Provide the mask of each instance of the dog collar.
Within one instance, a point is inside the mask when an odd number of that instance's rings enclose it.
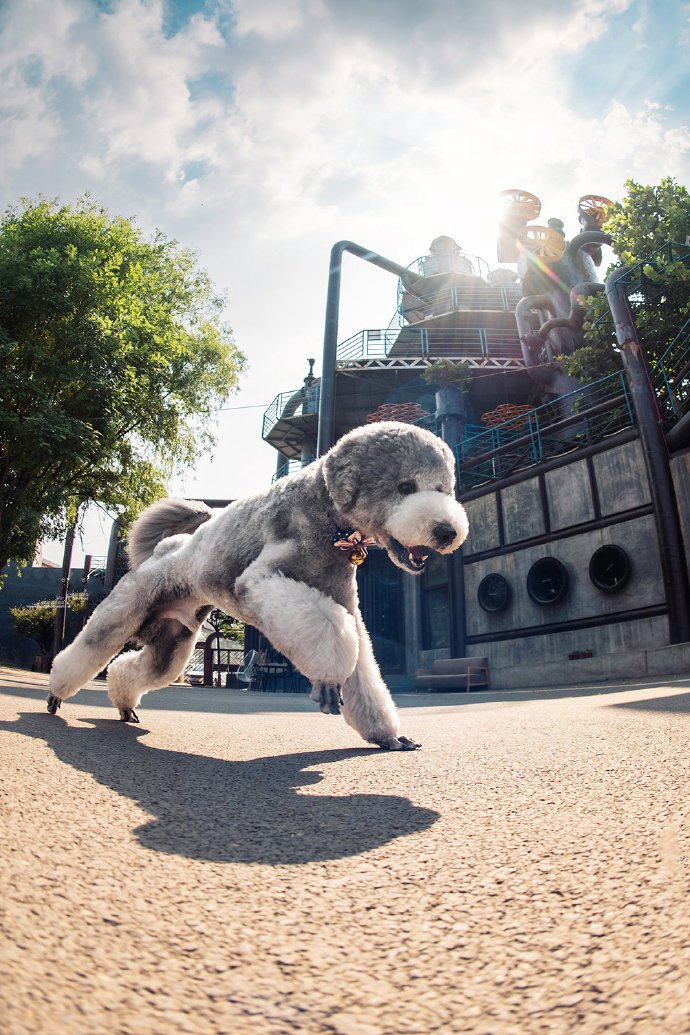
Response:
[[[332,541],[334,547],[344,552],[349,553],[349,559],[352,564],[356,566],[361,565],[368,555],[367,547],[375,545],[376,541],[373,537],[364,537],[361,532],[355,530],[348,532],[337,528]]]

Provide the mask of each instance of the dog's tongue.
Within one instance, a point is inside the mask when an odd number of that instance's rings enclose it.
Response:
[[[415,546],[408,549],[409,556],[412,562],[416,564],[421,564],[426,560],[426,556],[423,552],[423,547],[419,546]]]

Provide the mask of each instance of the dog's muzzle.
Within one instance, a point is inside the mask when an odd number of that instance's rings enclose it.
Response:
[[[466,537],[468,530],[466,514],[460,503],[448,495],[435,491],[422,491],[408,496],[394,507],[388,518],[387,525],[381,539],[394,563],[413,574],[422,574],[430,551],[446,555],[458,548]]]
[[[407,547],[391,536],[389,551],[393,550],[399,563],[408,570],[415,574],[421,574],[424,570],[428,554],[423,546],[417,546]]]

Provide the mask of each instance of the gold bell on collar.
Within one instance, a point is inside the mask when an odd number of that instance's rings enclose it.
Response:
[[[353,565],[358,566],[362,564],[368,555],[367,547],[375,544],[375,539],[372,537],[365,537],[358,531],[354,531],[348,534],[344,534],[338,533],[338,537],[334,538],[333,545],[344,552],[349,552],[349,560]]]

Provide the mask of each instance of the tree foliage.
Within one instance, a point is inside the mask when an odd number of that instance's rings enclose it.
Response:
[[[653,365],[666,351],[690,317],[690,248],[684,244],[690,230],[690,192],[671,178],[664,178],[658,186],[639,184],[632,180],[627,181],[625,198],[614,204],[603,228],[612,238],[612,246],[618,258],[607,273],[622,265],[633,267],[639,290],[633,295],[636,322],[649,362]],[[590,353],[580,356],[588,350],[577,350],[569,360],[574,376],[590,375],[584,379],[594,380],[610,367],[612,346],[616,339],[604,294],[587,299],[588,318],[584,326]]]
[[[667,246],[669,242],[683,243],[690,230],[690,195],[686,187],[679,184],[672,178],[664,178],[658,186],[649,185],[643,186],[632,180],[626,182],[626,196],[611,208],[608,219],[603,228],[612,237],[614,250],[622,264],[634,265],[640,262],[667,264],[668,258]]]
[[[245,624],[228,615],[220,609],[214,609],[207,618],[207,621],[211,626],[219,637],[234,641],[240,644],[244,644],[245,628]]]
[[[578,349],[568,355],[561,355],[556,358],[570,376],[576,377],[583,384],[594,382],[612,374],[622,369],[622,362],[619,351],[610,340],[604,340],[601,336],[596,344],[587,345]]]
[[[159,232],[149,241],[129,218],[113,217],[85,197],[72,208],[42,199],[7,209],[0,223],[0,363],[4,373],[0,390],[0,571],[9,559],[29,561],[40,538],[62,533],[82,501],[96,501],[119,513],[125,525],[141,509],[164,493],[164,482],[174,468],[193,462],[212,442],[208,429],[210,413],[235,388],[244,360],[223,317],[224,305],[193,254]]]

